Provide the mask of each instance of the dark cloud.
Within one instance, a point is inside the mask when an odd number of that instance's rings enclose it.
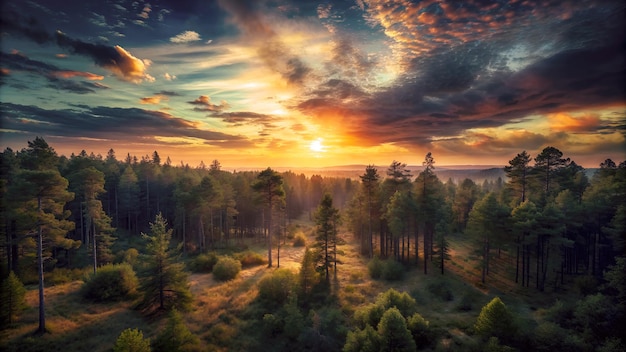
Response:
[[[177,96],[181,96],[181,94],[177,92],[173,91],[167,91],[163,90],[155,94],[167,96],[172,97]]]
[[[131,108],[90,107],[82,106],[73,109],[47,110],[36,107],[9,103],[1,103],[0,108],[3,129],[36,134],[72,138],[78,137],[100,139],[112,141],[127,141],[145,137],[149,138],[158,137],[176,137],[183,138],[187,137],[200,139],[209,144],[218,145],[228,142],[246,142],[240,137],[214,131],[201,129],[198,124],[171,115],[163,112]]]
[[[252,112],[244,111],[240,111],[238,112],[221,113],[212,115],[212,117],[216,117],[220,118],[225,122],[231,124],[235,126],[240,126],[250,124],[262,125],[267,128],[271,128],[275,127],[272,122],[276,119],[270,115]]]
[[[16,11],[4,6],[2,7],[3,13],[0,17],[0,31],[29,39],[39,44],[51,42],[53,38],[37,19],[33,17],[28,17],[26,18]]]
[[[504,6],[500,3],[485,4],[472,2],[466,5],[421,2],[394,12],[392,3],[376,18],[387,23],[397,23],[390,35],[405,54],[404,71],[391,86],[376,91],[364,90],[364,84],[352,85],[352,81],[331,79],[310,92],[296,105],[300,111],[320,119],[322,126],[326,121],[339,124],[365,144],[396,143],[417,147],[435,140],[455,140],[449,137],[466,134],[471,129],[503,126],[533,115],[621,105],[625,100],[624,7],[613,4],[586,8],[570,2],[561,8],[552,2],[537,4],[528,8],[528,4]],[[349,43],[335,47],[344,53],[351,53]],[[578,25],[585,27],[585,36],[576,36]],[[406,14],[413,11],[422,14],[406,19]],[[343,63],[340,56],[333,61]]]
[[[227,109],[230,107],[226,101],[222,101],[218,104],[211,103],[211,97],[203,95],[192,101],[188,101],[189,104],[196,105],[194,109],[195,111],[206,112],[219,112]]]
[[[11,54],[0,52],[0,60],[2,67],[10,72],[25,72],[45,77],[48,81],[48,87],[79,94],[95,93],[98,90],[109,88],[99,83],[94,82],[76,81],[63,78],[82,77],[89,79],[101,79],[103,77],[87,72],[64,70],[50,64],[28,58],[28,57],[18,52],[11,53]]]

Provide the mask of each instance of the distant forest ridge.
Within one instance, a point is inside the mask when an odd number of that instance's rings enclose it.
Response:
[[[488,181],[495,181],[500,177],[504,182],[507,179],[504,170],[504,166],[496,165],[447,165],[443,166],[436,166],[434,172],[442,182],[452,179],[456,184],[467,178],[477,183]],[[304,174],[308,177],[315,175],[319,175],[325,177],[333,177],[357,179],[362,175],[367,165],[362,165],[354,164],[352,165],[343,165],[315,168],[316,167],[302,168],[278,167],[272,167],[275,171],[284,172],[290,171],[298,174]],[[407,165],[406,169],[410,171],[412,176],[415,177],[423,170],[423,166],[413,165]],[[379,173],[384,175],[389,165],[375,165]],[[590,168],[584,170],[587,177],[592,177],[598,168]],[[242,169],[237,171],[244,171]]]

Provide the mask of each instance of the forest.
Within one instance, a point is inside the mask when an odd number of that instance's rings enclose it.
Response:
[[[163,161],[156,150],[152,155],[118,157],[112,148],[105,156],[85,152],[62,157],[39,136],[18,152],[7,147],[0,155],[0,273],[1,285],[0,348],[7,351],[79,350],[86,351],[289,351],[515,351],[519,350],[624,351],[626,340],[620,326],[626,326],[626,161],[604,160],[590,173],[555,147],[547,147],[534,157],[521,150],[504,168],[504,179],[439,179],[434,155],[427,152],[418,173],[395,159],[385,168],[368,165],[358,177],[334,177],[273,170],[225,171],[217,158],[207,166],[173,165],[169,158]]]

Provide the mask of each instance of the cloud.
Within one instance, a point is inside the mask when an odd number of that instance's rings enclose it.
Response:
[[[140,100],[140,104],[148,104],[157,105],[161,103],[161,101],[166,101],[170,99],[167,95],[157,94],[156,95],[148,97],[141,98]]]
[[[170,42],[175,43],[187,43],[196,41],[200,41],[201,39],[200,35],[197,32],[193,31],[185,31],[175,36],[170,38]]]
[[[93,82],[76,82],[69,79],[74,77],[84,78],[88,80],[101,80],[105,77],[88,72],[61,69],[53,65],[31,59],[19,52],[15,51],[11,55],[0,51],[0,61],[9,74],[10,70],[17,72],[25,72],[42,76],[48,80],[48,86],[52,88],[59,89],[79,94],[93,93],[100,89],[107,89],[107,86]]]
[[[244,138],[220,132],[202,129],[199,123],[192,122],[161,111],[155,111],[133,108],[122,108],[78,106],[71,109],[48,110],[37,107],[8,103],[0,103],[0,117],[3,128],[14,131],[45,136],[55,136],[65,138],[86,138],[106,140],[109,144],[113,142],[124,142],[145,140],[157,143],[157,137],[180,138],[180,144],[186,144],[184,138],[191,138],[201,140],[207,144],[218,146],[236,142],[242,144],[247,143]]]
[[[268,68],[278,73],[290,84],[295,86],[299,86],[303,85],[305,80],[312,70],[296,55],[284,44],[276,33],[255,7],[255,3],[251,3],[243,0],[219,0],[220,6],[230,13],[234,22],[257,47],[257,52],[260,57]]]
[[[149,15],[152,10],[151,7],[152,6],[148,3],[146,3],[143,8],[141,12],[138,15],[137,13],[137,17],[143,18],[144,20],[149,18]]]
[[[88,80],[103,80],[104,76],[99,75],[88,72],[76,71],[63,70],[61,71],[56,71],[52,72],[53,75],[60,78],[65,78],[82,77],[87,79]]]
[[[226,109],[230,107],[227,102],[222,100],[219,104],[212,104],[210,97],[205,95],[201,95],[196,99],[187,103],[197,106],[193,109],[196,111],[207,112],[219,112]]]
[[[167,81],[171,81],[176,79],[178,77],[175,75],[173,75],[166,72],[163,76]]]
[[[550,125],[550,129],[554,131],[562,132],[585,133],[585,132],[594,133],[598,131],[601,127],[601,120],[598,114],[587,114],[580,116],[575,116],[571,114],[560,112],[561,113],[549,114],[547,117]]]
[[[70,49],[74,53],[89,57],[93,60],[95,64],[108,70],[114,74],[120,80],[138,84],[144,81],[152,82],[155,79],[146,72],[150,64],[149,60],[144,60],[137,58],[120,46],[117,45],[113,47],[99,44],[93,44],[70,38],[60,31],[56,31],[56,36],[57,44],[62,47]]]

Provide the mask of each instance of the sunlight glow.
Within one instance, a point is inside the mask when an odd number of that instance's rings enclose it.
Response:
[[[324,141],[320,138],[318,138],[310,143],[309,148],[312,151],[317,153],[326,151],[325,150],[325,146],[322,145],[322,141]]]

